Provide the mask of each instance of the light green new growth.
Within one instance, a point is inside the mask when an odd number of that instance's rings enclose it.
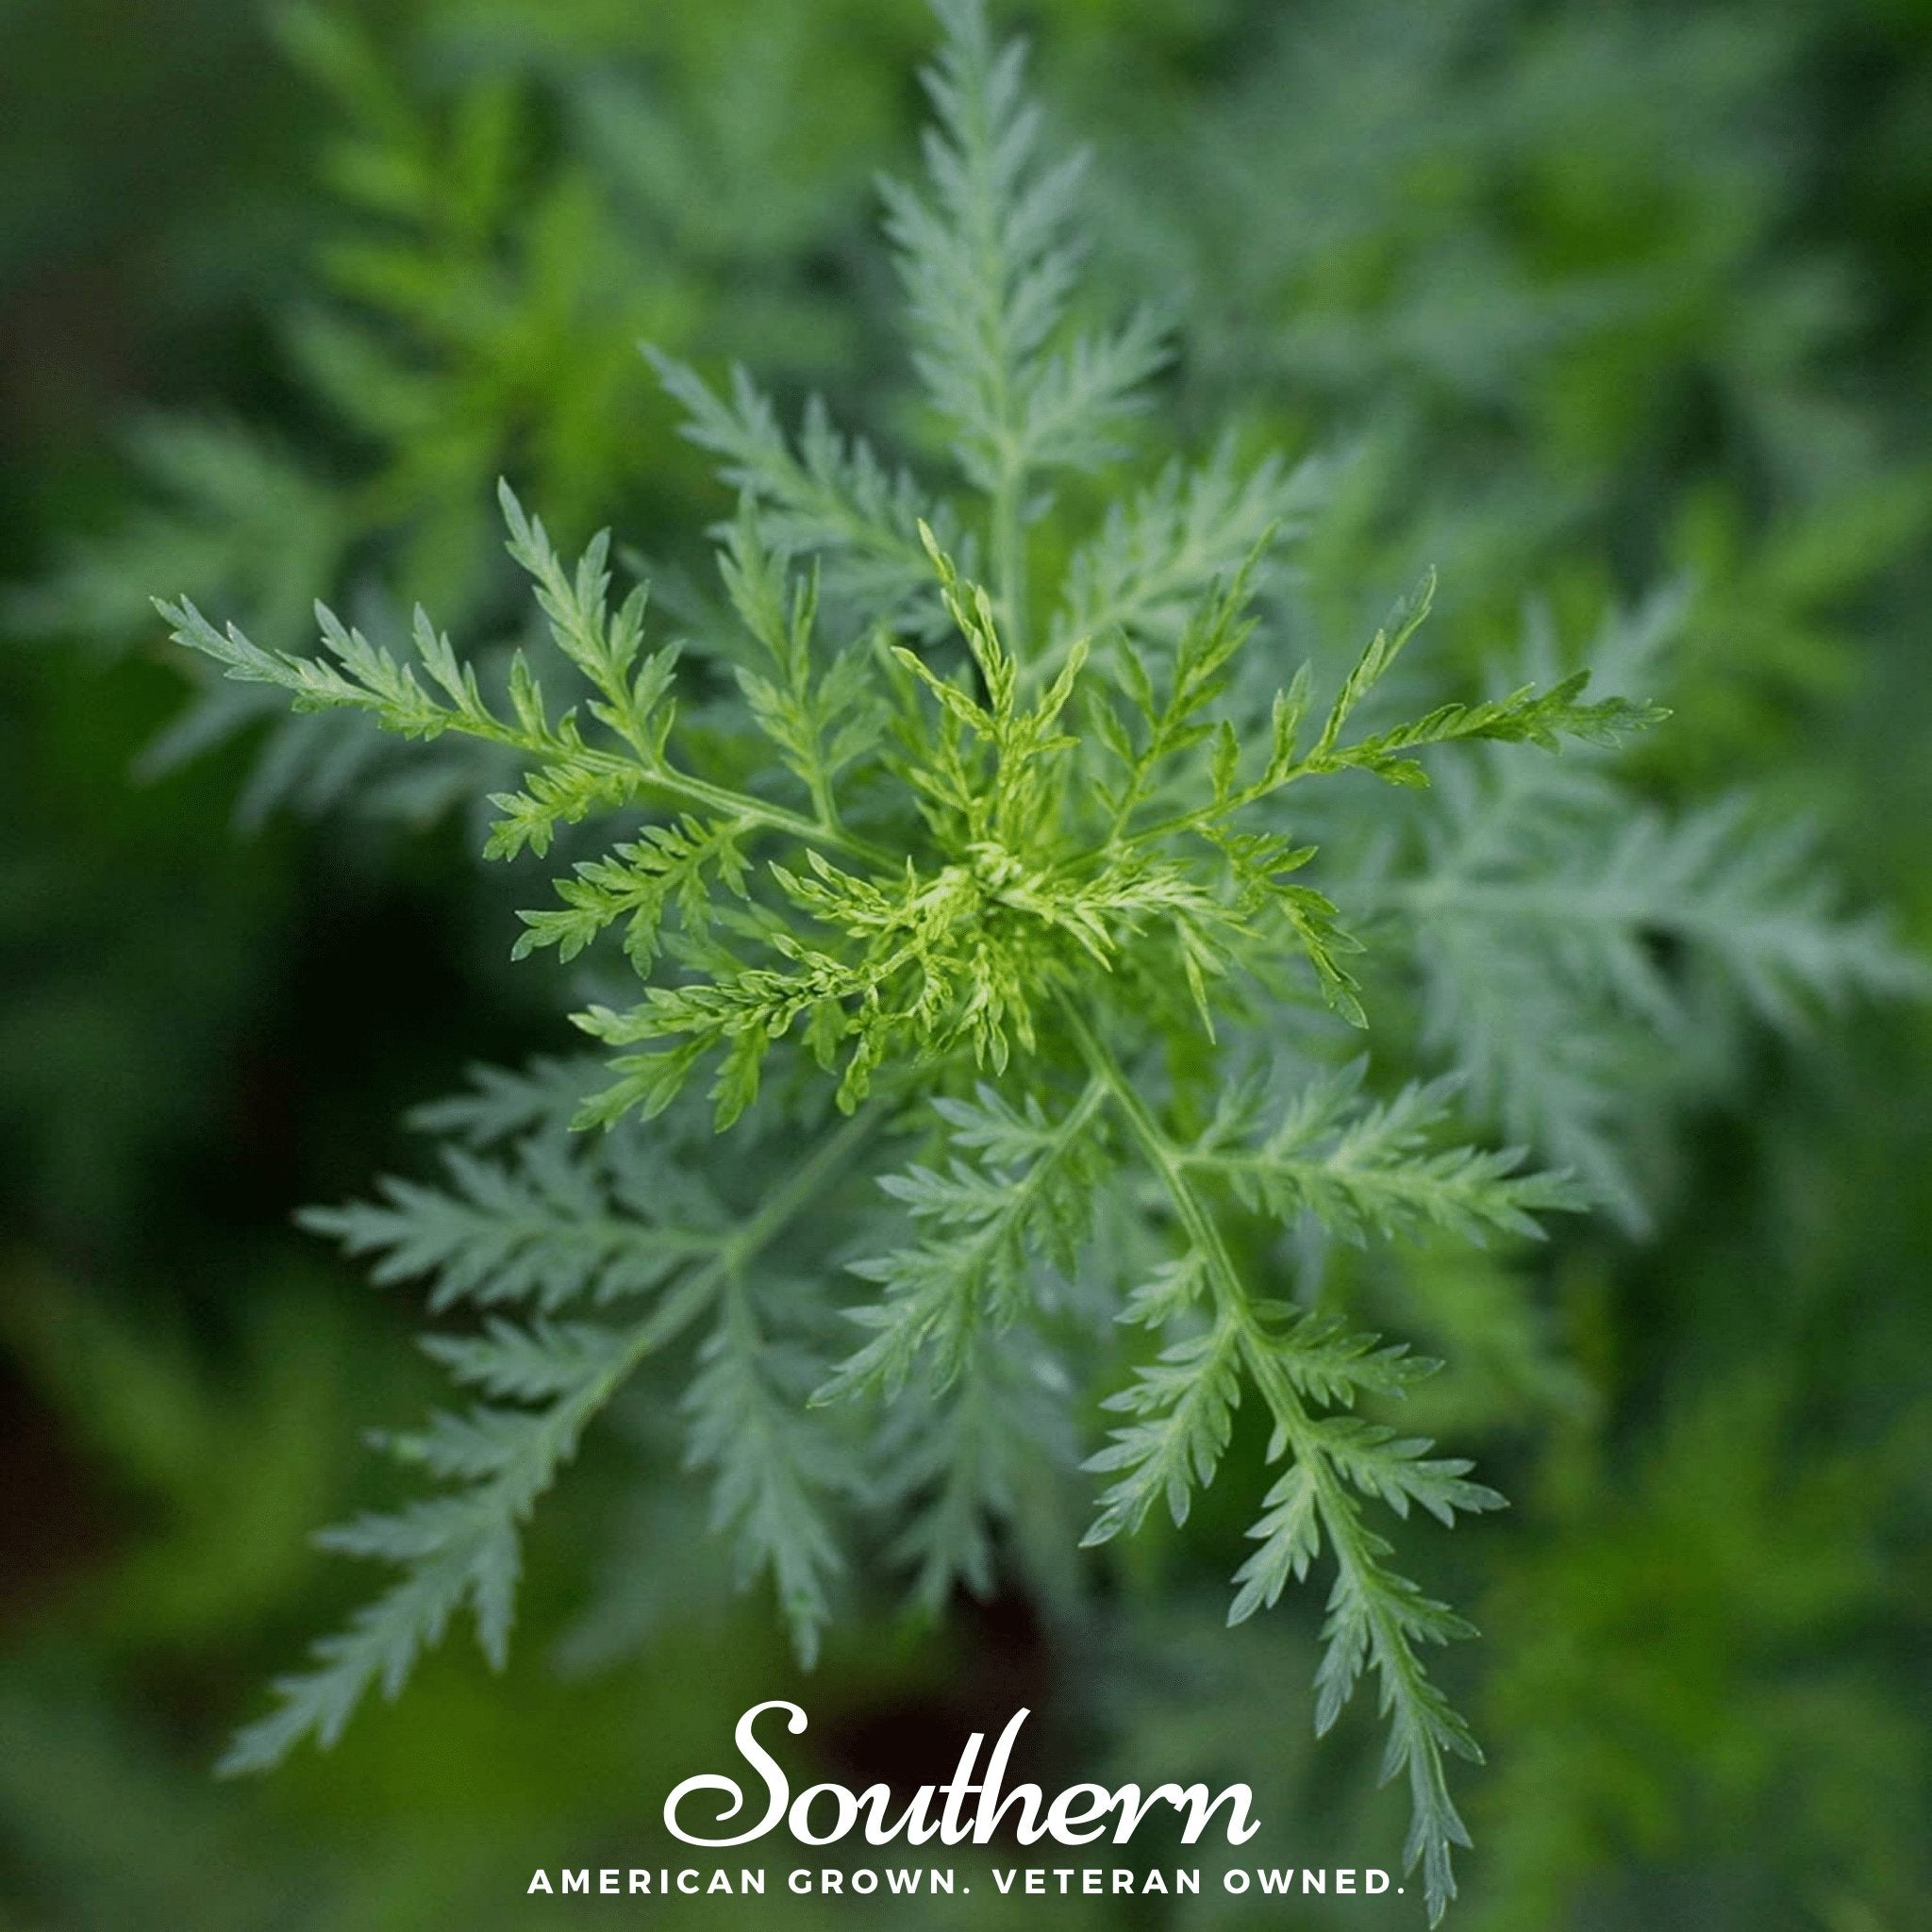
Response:
[[[1451,1848],[1468,1842],[1445,1774],[1476,1745],[1428,1674],[1428,1652],[1470,1627],[1399,1570],[1387,1520],[1491,1510],[1501,1498],[1376,1416],[1430,1366],[1307,1305],[1281,1234],[1307,1222],[1351,1241],[1533,1237],[1539,1214],[1585,1205],[1571,1181],[1454,1140],[1446,1081],[1371,1098],[1345,1041],[1369,1024],[1348,887],[1296,828],[1324,793],[1373,814],[1373,780],[1412,790],[1473,741],[1521,748],[1608,747],[1660,714],[1627,697],[1588,698],[1580,672],[1390,720],[1383,683],[1428,612],[1428,585],[1375,632],[1330,697],[1305,663],[1256,712],[1251,692],[1282,649],[1258,593],[1270,559],[1319,493],[1319,472],[1239,463],[1229,441],[1196,469],[1174,460],[1085,529],[1067,529],[1055,481],[1117,461],[1166,350],[1152,321],[1076,333],[1075,163],[1046,164],[1018,47],[994,48],[975,0],[945,0],[925,188],[886,191],[921,382],[958,489],[944,498],[810,408],[796,441],[742,372],[724,394],[662,357],[658,370],[741,501],[718,554],[735,633],[702,640],[703,729],[680,720],[677,641],[654,639],[643,590],[615,599],[604,536],[571,568],[505,487],[508,550],[531,578],[552,648],[490,688],[423,612],[401,658],[321,610],[321,656],[262,648],[184,603],[162,607],[178,641],[306,709],[361,711],[408,738],[459,734],[514,755],[522,783],[495,796],[491,855],[561,854],[556,904],[526,912],[516,950],[572,959],[613,935],[637,990],[576,1016],[610,1057],[602,1075],[495,1076],[435,1122],[458,1141],[442,1188],[389,1182],[383,1201],[309,1217],[390,1280],[428,1277],[433,1307],[523,1307],[429,1347],[475,1402],[387,1445],[438,1485],[430,1500],[332,1532],[329,1543],[403,1573],[234,1743],[231,1770],[271,1765],[305,1736],[329,1744],[372,1686],[391,1693],[460,1610],[496,1662],[508,1641],[521,1527],[597,1413],[646,1361],[689,1344],[687,1438],[747,1575],[769,1574],[805,1657],[832,1614],[851,1521],[879,1520],[925,1604],[990,1584],[1028,1454],[1050,1455],[1097,1381],[1120,1424],[1085,1466],[1102,1478],[1090,1545],[1135,1529],[1158,1507],[1180,1524],[1227,1450],[1239,1404],[1259,1406],[1273,1468],[1229,1615],[1241,1621],[1322,1567],[1329,1581],[1314,1724],[1325,1731],[1372,1674],[1433,1920],[1455,1893]],[[1760,993],[1857,980],[1857,945],[1772,876],[1724,869],[1724,828],[1665,830],[1644,820],[1567,886],[1579,919],[1648,930],[1665,901]],[[1466,928],[1484,908],[1554,925],[1570,908],[1531,862],[1478,851],[1479,780],[1466,774],[1430,832],[1439,864],[1362,879],[1364,908]],[[1479,1094],[1547,1147],[1495,1041],[1472,1056]],[[1091,1255],[1146,1255],[1141,1276],[1074,1291]],[[859,1283],[857,1346],[828,1345],[839,1280]],[[1618,955],[1614,974],[1640,1006],[1658,969]],[[1480,988],[1436,994],[1445,1039]],[[880,1150],[911,1135],[918,1156],[891,1167]],[[727,1146],[708,1154],[698,1103]]]

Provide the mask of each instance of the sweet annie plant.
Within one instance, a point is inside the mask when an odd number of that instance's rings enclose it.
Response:
[[[1587,697],[1582,672],[1394,710],[1430,587],[1395,611],[1328,692],[1284,639],[1274,562],[1320,484],[1316,472],[1239,462],[1232,443],[1082,513],[1100,479],[1114,487],[1170,341],[1148,312],[1097,333],[1075,329],[1077,162],[1045,159],[1017,47],[995,48],[975,0],[945,0],[924,189],[886,188],[924,400],[951,458],[949,488],[887,464],[812,405],[796,438],[741,372],[723,392],[665,358],[658,370],[740,503],[718,542],[724,603],[664,636],[641,587],[616,600],[607,538],[569,565],[506,486],[508,550],[532,579],[552,660],[486,679],[420,611],[407,660],[320,610],[325,656],[266,650],[184,603],[162,607],[178,641],[308,710],[355,710],[410,739],[462,734],[515,759],[487,850],[570,861],[516,950],[601,958],[606,995],[576,1017],[608,1063],[494,1076],[435,1116],[452,1138],[448,1188],[389,1182],[382,1200],[309,1217],[391,1279],[429,1276],[432,1306],[490,1311],[425,1345],[475,1401],[387,1444],[437,1486],[425,1501],[329,1532],[327,1544],[402,1572],[233,1744],[231,1770],[270,1766],[306,1736],[329,1744],[373,1685],[392,1693],[461,1609],[496,1662],[509,1641],[522,1525],[595,1417],[658,1359],[683,1360],[686,1438],[748,1577],[769,1574],[803,1657],[813,1656],[853,1541],[912,1572],[926,1603],[990,1585],[999,1530],[1039,1541],[1038,1469],[1083,1465],[1099,1477],[1087,1542],[1105,1543],[1212,1482],[1242,1403],[1265,1415],[1273,1467],[1229,1613],[1243,1620],[1318,1570],[1328,1592],[1314,1724],[1326,1731],[1367,1674],[1388,1727],[1387,1774],[1406,1777],[1432,1919],[1455,1893],[1450,1849],[1468,1841],[1445,1774],[1475,1742],[1427,1671],[1428,1651],[1469,1627],[1403,1574],[1387,1528],[1416,1507],[1444,1523],[1501,1502],[1457,1459],[1375,1419],[1428,1365],[1317,1307],[1296,1266],[1317,1241],[1534,1235],[1539,1213],[1588,1205],[1580,1184],[1449,1132],[1452,1083],[1371,1083],[1355,1042],[1369,1026],[1348,899],[1468,944],[1469,919],[1535,920],[1524,881],[1597,864],[1564,913],[1584,935],[1532,933],[1509,952],[1558,1011],[1591,987],[1655,1019],[1671,997],[1624,839],[1592,842],[1615,791],[1599,756],[1550,792],[1520,762],[1571,744],[1597,754],[1661,714],[1629,696]],[[1678,933],[1770,1005],[1895,970],[1877,934],[1833,924],[1781,847],[1748,878],[1749,929]],[[1635,812],[1654,878],[1724,872],[1736,823],[1702,822],[1680,841]],[[1377,790],[1414,791],[1476,743],[1514,748],[1472,770],[1437,820],[1385,812]],[[1576,970],[1591,934],[1609,963]]]

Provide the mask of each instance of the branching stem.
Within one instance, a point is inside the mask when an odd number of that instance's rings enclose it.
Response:
[[[1331,1616],[1352,1602],[1367,1622],[1369,1656],[1381,1681],[1384,1708],[1395,1712],[1403,1747],[1386,1759],[1389,1775],[1406,1762],[1420,1822],[1409,1840],[1408,1859],[1426,1858],[1431,1924],[1437,1923],[1455,1888],[1448,1862],[1448,1844],[1468,1840],[1448,1795],[1441,1742],[1426,1720],[1435,1698],[1402,1618],[1401,1598],[1291,1377],[1286,1356],[1292,1344],[1265,1327],[1240,1277],[1215,1217],[1190,1178],[1184,1155],[1166,1135],[1116,1058],[1072,1001],[1062,1001],[1062,1009],[1084,1061],[1102,1084],[1161,1182],[1191,1242],[1202,1257],[1221,1332],[1232,1335],[1275,1424],[1277,1443],[1305,1473],[1338,1567],[1338,1580],[1330,1599]],[[1440,1821],[1430,1833],[1419,1829],[1424,1816]]]

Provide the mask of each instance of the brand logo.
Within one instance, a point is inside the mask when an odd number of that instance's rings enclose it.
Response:
[[[894,1817],[892,1790],[881,1782],[856,1793],[839,1783],[818,1783],[793,1793],[785,1769],[757,1737],[758,1723],[769,1712],[782,1712],[791,1736],[804,1734],[809,1721],[799,1705],[772,1699],[744,1711],[733,1734],[739,1756],[762,1786],[765,1805],[755,1824],[718,1833],[748,1816],[745,1786],[735,1777],[708,1772],[686,1778],[666,1798],[662,1818],[667,1831],[686,1844],[715,1850],[746,1845],[785,1826],[796,1841],[814,1847],[837,1843],[859,1829],[868,1844],[988,1843],[1006,1824],[1022,1845],[1047,1839],[1071,1847],[1108,1839],[1124,1845],[1151,1811],[1169,1807],[1183,1819],[1182,1841],[1193,1845],[1218,1818],[1229,1844],[1242,1845],[1257,1834],[1250,1786],[1237,1782],[1211,1795],[1208,1785],[1161,1784],[1145,1792],[1134,1783],[1112,1790],[1093,1783],[1074,1784],[1048,1799],[1037,1783],[1005,1784],[1011,1751],[1030,1711],[1022,1707],[1005,1725],[980,1770],[985,1733],[972,1733],[947,1783],[919,1787]],[[708,1792],[722,1801],[708,1826],[698,1816]]]

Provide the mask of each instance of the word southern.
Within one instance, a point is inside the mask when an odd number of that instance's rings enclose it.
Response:
[[[1048,1799],[1037,1784],[1004,1785],[1012,1746],[1030,1712],[1023,1707],[1008,1723],[980,1771],[984,1733],[972,1733],[947,1783],[921,1786],[894,1818],[891,1788],[879,1783],[857,1793],[837,1783],[813,1784],[793,1796],[786,1772],[756,1736],[757,1722],[768,1711],[783,1711],[791,1735],[802,1735],[808,1724],[804,1709],[785,1700],[767,1700],[743,1712],[734,1733],[738,1753],[763,1783],[766,1807],[757,1823],[730,1835],[708,1835],[684,1822],[688,1799],[711,1791],[724,1801],[712,1823],[723,1827],[745,1815],[746,1792],[737,1779],[711,1772],[681,1781],[666,1800],[662,1818],[667,1830],[683,1843],[716,1849],[748,1844],[785,1825],[796,1842],[821,1846],[844,1840],[862,1824],[864,1841],[880,1846],[903,1837],[908,1843],[987,1844],[1006,1824],[1022,1845],[1048,1838],[1063,1845],[1087,1845],[1111,1834],[1112,1843],[1125,1843],[1155,1807],[1171,1806],[1185,1818],[1181,1840],[1195,1843],[1223,1807],[1227,1842],[1241,1846],[1256,1835],[1250,1786],[1237,1783],[1211,1796],[1206,1784],[1162,1784],[1144,1793],[1135,1783],[1112,1790],[1092,1783],[1075,1784]]]

